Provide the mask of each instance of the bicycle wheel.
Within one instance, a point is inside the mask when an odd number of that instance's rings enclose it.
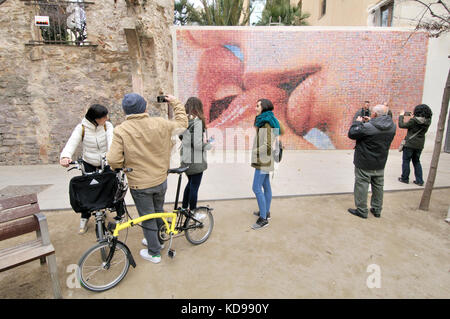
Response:
[[[91,247],[81,258],[78,264],[77,275],[80,282],[83,287],[89,290],[98,292],[107,290],[115,286],[124,278],[128,271],[130,264],[127,254],[127,249],[119,242],[117,243],[113,257],[108,268],[101,255],[103,250],[109,253],[111,244],[107,242],[103,242]]]
[[[209,237],[213,229],[214,223],[213,216],[209,209],[205,207],[201,207],[194,211],[194,218],[198,221],[196,221],[189,217],[187,224],[187,228],[185,232],[186,239],[191,243],[195,245],[201,244],[206,241]]]

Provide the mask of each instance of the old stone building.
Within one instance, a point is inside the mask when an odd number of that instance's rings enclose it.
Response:
[[[173,20],[173,0],[112,0],[74,1],[40,0],[36,1],[2,0],[0,7],[0,165],[44,164],[58,162],[60,153],[73,129],[79,123],[90,104],[99,103],[108,107],[111,121],[115,126],[125,119],[120,103],[123,95],[130,92],[137,92],[147,98],[149,113],[167,116],[167,104],[156,104],[156,97],[160,92],[173,93],[172,38],[169,30]],[[86,29],[82,33],[88,37],[80,43],[69,29],[69,5],[75,6],[79,12],[82,8]],[[52,16],[56,11],[66,23],[58,23],[59,44],[53,44],[43,34],[49,30],[39,26],[36,16],[49,16],[50,28],[57,24]],[[79,23],[82,15],[78,14],[72,23]]]

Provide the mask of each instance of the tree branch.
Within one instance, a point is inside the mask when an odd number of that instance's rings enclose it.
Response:
[[[447,23],[449,23],[449,20],[442,17],[434,13],[432,9],[431,10],[431,5],[433,4],[437,4],[441,3],[447,10],[448,12],[448,10],[445,5],[441,2],[439,1],[435,3],[429,4],[429,5],[425,3],[420,0],[413,0],[420,3],[427,8],[430,12],[430,14],[434,17],[439,19]]]
[[[409,40],[415,33],[420,28],[420,24],[427,11],[426,9],[425,9],[414,30],[408,37],[402,46],[402,48],[404,47]]]
[[[448,8],[445,4],[446,3],[442,2],[442,0],[438,0],[437,4],[438,3],[441,4],[447,11],[450,15],[450,10]]]

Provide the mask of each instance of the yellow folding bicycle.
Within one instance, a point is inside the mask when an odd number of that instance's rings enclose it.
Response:
[[[158,236],[161,241],[169,241],[168,256],[172,258],[175,256],[175,250],[171,249],[173,236],[184,232],[187,240],[192,244],[197,245],[205,242],[211,234],[214,225],[214,221],[212,213],[212,208],[202,206],[191,212],[189,209],[177,208],[182,176],[182,173],[186,171],[188,167],[171,169],[167,172],[179,174],[175,203],[173,212],[154,213],[126,221],[116,225],[114,232],[85,252],[78,263],[77,274],[78,279],[83,287],[89,290],[97,292],[105,291],[114,287],[126,276],[130,266],[136,267],[136,263],[129,248],[122,242],[118,240],[119,232],[130,227],[137,225],[147,220],[157,218],[161,218],[163,222],[158,231]]]

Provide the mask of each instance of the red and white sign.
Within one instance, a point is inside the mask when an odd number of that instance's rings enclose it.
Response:
[[[35,26],[39,26],[48,27],[50,25],[49,20],[49,16],[35,16]]]

